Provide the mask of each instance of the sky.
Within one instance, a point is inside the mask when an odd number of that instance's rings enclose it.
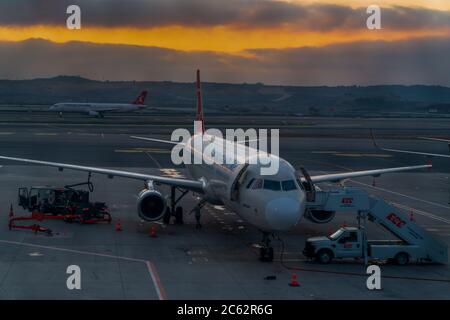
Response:
[[[0,79],[25,79],[63,75],[76,75],[99,80],[150,80],[193,81],[195,70],[200,67],[206,81],[212,82],[255,83],[294,85],[331,85],[422,84],[450,86],[450,0],[444,0],[188,0],[0,0]],[[66,29],[66,7],[76,3],[81,9],[81,30]],[[381,6],[381,30],[368,30],[366,26],[367,7],[373,4]]]

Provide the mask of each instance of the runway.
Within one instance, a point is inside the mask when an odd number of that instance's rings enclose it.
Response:
[[[280,235],[286,247],[281,258],[281,243],[275,241],[276,260],[270,264],[259,263],[257,247],[261,235],[257,230],[223,207],[208,206],[203,209],[202,230],[196,230],[194,216],[185,214],[185,225],[157,225],[158,238],[149,238],[148,231],[151,224],[140,222],[136,213],[136,198],[143,182],[94,175],[94,200],[107,202],[115,220],[121,219],[124,231],[116,232],[111,224],[85,225],[45,222],[56,234],[52,237],[21,231],[8,231],[7,216],[11,202],[18,213],[17,188],[22,186],[70,184],[86,180],[87,174],[66,170],[62,173],[54,168],[28,166],[1,161],[0,207],[4,209],[0,223],[0,299],[307,299],[450,299],[450,267],[438,265],[412,265],[404,267],[382,264],[382,291],[367,291],[365,268],[360,261],[346,261],[324,266],[309,261],[301,255],[306,237],[326,234],[343,224],[356,225],[355,215],[339,213],[330,224],[317,225],[305,220],[293,231]],[[379,135],[379,143],[388,147],[448,154],[448,144],[415,139],[419,135],[448,137],[450,124],[439,120],[414,121],[396,120],[327,119],[257,118],[242,118],[236,119],[213,117],[207,125],[211,127],[229,120],[236,127],[274,127],[278,124],[281,136],[280,155],[299,169],[302,165],[312,174],[392,167],[425,163],[425,157],[391,154],[377,150],[371,141],[368,128],[375,128]],[[174,166],[170,161],[170,149],[159,143],[134,140],[128,137],[135,134],[167,139],[175,125],[187,127],[193,123],[187,118],[173,124],[170,116],[162,116],[153,122],[134,124],[115,118],[107,123],[92,123],[88,120],[54,123],[43,118],[21,122],[1,122],[0,127],[0,155],[121,169],[152,174],[182,176],[186,174],[184,168]],[[449,184],[450,164],[448,160],[434,159],[432,171],[400,173],[381,176],[374,181],[370,178],[359,178],[345,183],[362,188],[398,205],[402,210],[413,211],[418,223],[446,243],[450,244],[450,201]],[[66,267],[73,264],[79,265],[82,271],[82,290],[68,290],[66,286]],[[390,237],[383,229],[372,225],[368,231],[372,238]],[[182,201],[186,213],[194,206],[196,199],[190,194]],[[292,271],[298,275],[301,286],[296,289],[288,286]],[[275,276],[275,280],[266,280],[268,276]]]

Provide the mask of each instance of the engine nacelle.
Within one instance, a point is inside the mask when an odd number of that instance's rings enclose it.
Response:
[[[165,197],[159,192],[155,190],[144,189],[140,193],[138,197],[138,201],[137,205],[138,213],[139,217],[146,221],[150,222],[160,220],[164,215],[166,211],[167,207],[167,202]]]
[[[305,217],[309,220],[313,222],[318,224],[322,224],[330,222],[335,216],[335,211],[315,210],[307,210],[305,214]]]

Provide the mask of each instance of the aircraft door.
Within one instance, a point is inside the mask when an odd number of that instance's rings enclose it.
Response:
[[[246,175],[247,169],[249,165],[250,164],[246,163],[239,172],[235,178],[233,183],[231,187],[231,192],[230,197],[231,201],[239,201],[239,195],[241,186],[246,177]]]

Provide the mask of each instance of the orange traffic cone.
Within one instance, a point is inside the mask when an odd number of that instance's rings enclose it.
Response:
[[[289,286],[293,287],[297,287],[300,286],[300,285],[297,279],[297,276],[294,272],[291,276],[291,280],[289,284]]]
[[[14,216],[13,207],[11,203],[10,208],[9,215],[9,219],[12,219]]]
[[[149,229],[149,233],[150,237],[155,238],[157,237],[156,227],[155,226],[151,226],[150,231]]]
[[[121,221],[119,218],[118,221],[117,221],[115,226],[115,230],[119,232],[120,231],[122,231]]]

